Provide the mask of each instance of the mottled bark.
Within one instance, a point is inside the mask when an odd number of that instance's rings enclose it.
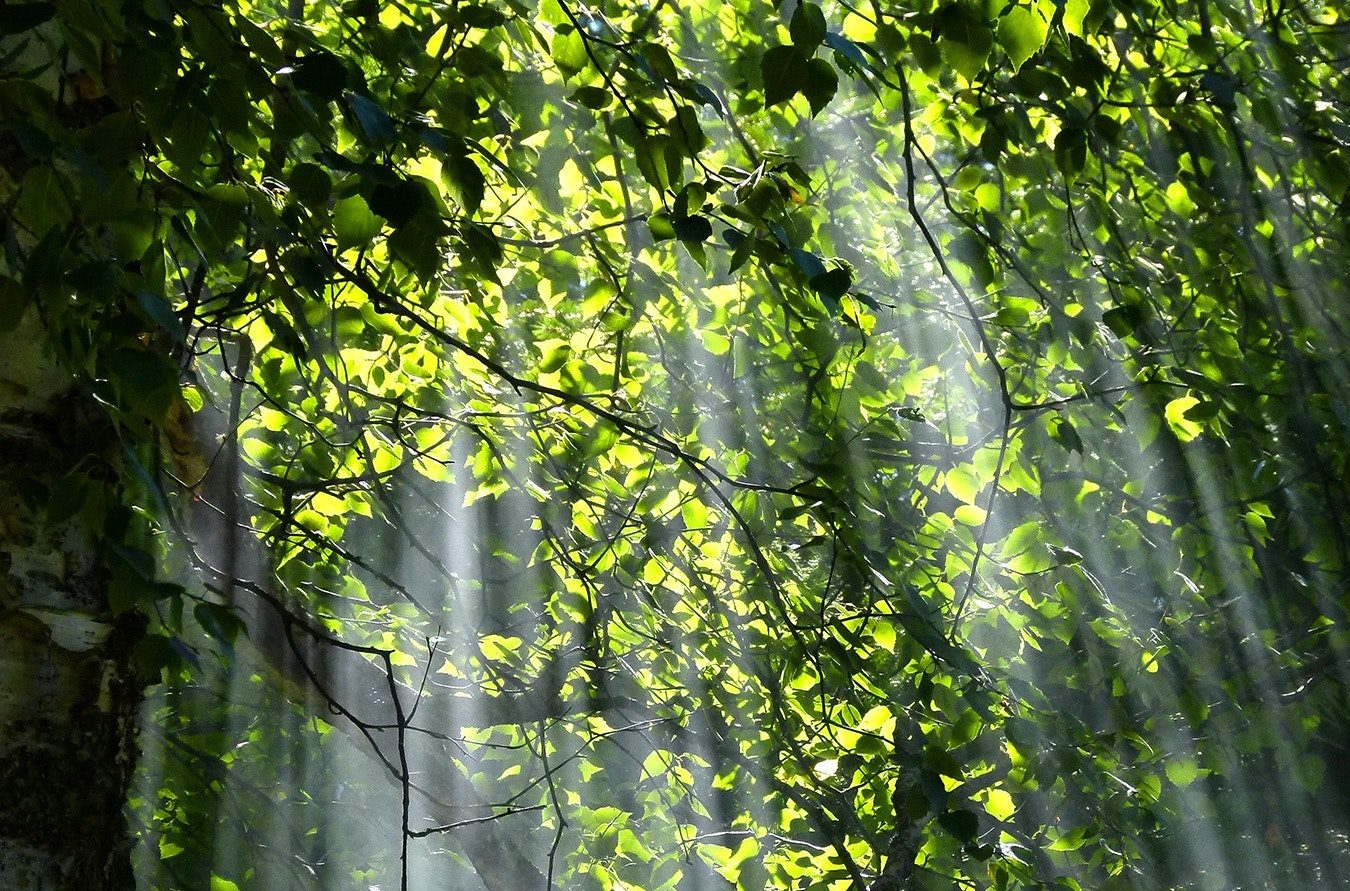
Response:
[[[84,410],[60,373],[44,360],[43,336],[32,312],[15,330],[0,336],[0,888],[50,891],[133,888],[125,807],[128,784],[136,760],[135,719],[143,687],[133,667],[132,652],[142,624],[130,616],[114,620],[107,603],[108,577],[90,510],[64,517],[62,479],[84,459],[101,462],[110,437],[93,412]]]

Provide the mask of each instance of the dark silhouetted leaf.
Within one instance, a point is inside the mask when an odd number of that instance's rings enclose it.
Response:
[[[764,88],[765,104],[771,106],[787,101],[803,89],[809,76],[806,57],[799,51],[790,45],[780,45],[769,49],[764,53],[761,66]]]
[[[823,111],[835,94],[838,86],[838,76],[832,65],[824,59],[815,58],[808,61],[806,80],[801,92],[807,97],[813,116]]]
[[[380,182],[371,190],[368,201],[370,210],[387,220],[391,226],[396,228],[410,221],[416,214],[430,203],[430,198],[425,187],[415,180],[398,180],[391,182]]]
[[[0,6],[0,36],[14,35],[33,29],[53,18],[56,12],[55,4],[48,2],[32,2],[28,3],[6,3]]]
[[[341,59],[332,53],[321,50],[304,57],[296,63],[290,75],[292,84],[297,88],[321,100],[329,101],[337,99],[347,87],[347,70]]]
[[[842,296],[847,293],[852,281],[850,273],[846,269],[838,268],[810,277],[810,286],[818,294],[837,303]]]
[[[826,21],[821,7],[810,0],[802,0],[794,11],[790,21],[790,33],[793,46],[807,56],[815,52],[826,36]]]
[[[1082,454],[1084,448],[1082,440],[1071,422],[1066,418],[1061,416],[1053,419],[1050,424],[1050,432],[1053,439],[1067,450]]]
[[[960,809],[939,814],[938,821],[942,827],[960,841],[971,842],[975,840],[979,830],[979,821],[977,815],[970,810]]]
[[[594,86],[583,86],[574,91],[569,97],[570,100],[591,109],[600,110],[611,104],[613,100],[613,96],[606,88]]]
[[[380,146],[392,141],[396,134],[394,121],[382,107],[367,97],[357,94],[350,94],[347,98],[350,108],[367,140],[373,145]]]
[[[675,237],[686,242],[703,242],[712,236],[712,229],[711,224],[706,217],[695,215],[672,220],[672,227]]]
[[[1102,321],[1117,337],[1122,338],[1129,336],[1144,322],[1145,315],[1140,306],[1133,304],[1126,304],[1111,308],[1102,314]]]

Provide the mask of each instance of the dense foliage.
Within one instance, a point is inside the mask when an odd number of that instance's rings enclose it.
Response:
[[[110,466],[74,465],[50,506],[107,526],[111,609],[146,614],[140,662],[167,685],[145,717],[146,774],[133,801],[145,887],[468,887],[530,880],[562,888],[1332,887],[1336,871],[1334,772],[1347,755],[1347,317],[1350,138],[1346,9],[1334,2],[1079,0],[995,3],[497,2],[198,3],[193,0],[58,0],[1,7],[0,155],[7,195],[0,326],[37,305],[51,348],[114,428],[121,449]]]

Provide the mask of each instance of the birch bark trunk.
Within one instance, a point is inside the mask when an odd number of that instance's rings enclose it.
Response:
[[[133,888],[126,809],[128,783],[136,762],[136,716],[143,689],[131,656],[143,624],[130,614],[114,619],[108,604],[108,576],[91,511],[80,510],[63,517],[72,501],[65,475],[81,463],[100,464],[110,439],[97,413],[83,407],[62,374],[44,359],[43,333],[31,309],[14,330],[0,336],[0,888],[50,891]]]

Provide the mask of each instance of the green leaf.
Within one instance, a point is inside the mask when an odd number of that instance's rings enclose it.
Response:
[[[146,317],[162,331],[170,336],[175,343],[182,343],[186,337],[186,332],[181,321],[169,303],[163,296],[140,290],[135,296],[136,305]]]
[[[473,3],[459,7],[458,16],[463,23],[473,28],[488,29],[500,26],[507,22],[507,17],[502,11],[487,5],[479,3]]]
[[[1030,7],[1015,6],[999,22],[997,32],[998,42],[1008,53],[1013,63],[1014,71],[1020,69],[1022,65],[1044,45],[1048,32],[1048,23]]]
[[[670,53],[665,47],[658,43],[648,41],[643,43],[640,52],[642,63],[644,63],[649,74],[654,75],[657,80],[672,83],[679,79],[679,72]]]
[[[339,250],[368,245],[383,229],[383,221],[373,213],[363,198],[357,195],[336,202],[332,212],[334,232]]]
[[[969,80],[973,80],[981,71],[993,45],[993,35],[981,12],[960,2],[950,2],[939,10],[934,19],[934,35],[938,40],[938,48],[944,61],[963,75]]]
[[[728,229],[723,234],[724,241],[732,248],[732,256],[729,263],[728,273],[733,273],[747,262],[753,251],[755,243],[755,239],[733,229]]]
[[[192,652],[186,649],[181,640],[158,634],[147,634],[138,640],[133,650],[133,658],[141,676],[154,682],[158,682],[166,669],[179,669],[194,660],[186,657]]]
[[[207,602],[200,602],[193,609],[193,615],[206,632],[228,648],[232,648],[246,627],[244,621],[228,606]]]
[[[1049,431],[1052,438],[1060,445],[1067,450],[1082,454],[1084,446],[1082,440],[1073,425],[1068,418],[1060,416],[1052,419],[1049,425]]]
[[[1002,789],[990,789],[985,802],[985,810],[996,819],[1002,821],[1008,820],[1016,812],[1016,806],[1012,797],[1008,792]]]
[[[1078,827],[1069,832],[1058,837],[1047,846],[1048,850],[1059,852],[1068,852],[1075,851],[1083,847],[1089,836],[1089,830],[1085,827]]]
[[[462,228],[461,235],[465,252],[479,271],[490,278],[496,279],[496,268],[502,261],[504,256],[500,242],[490,229],[479,224],[471,224]]]
[[[1238,92],[1238,84],[1225,74],[1218,71],[1209,71],[1200,78],[1200,86],[1209,93],[1215,105],[1223,109],[1231,111],[1236,108],[1236,96]]]
[[[119,569],[113,573],[108,586],[108,605],[113,615],[117,616],[137,607],[142,598],[148,599],[148,583],[125,569]]]
[[[866,57],[858,44],[839,34],[829,32],[825,37],[825,44],[837,53],[845,61],[841,62],[847,70],[850,64],[856,67],[859,72],[863,71],[871,67]]]
[[[448,156],[442,163],[443,177],[452,190],[456,201],[471,215],[478,211],[486,191],[486,178],[477,163],[466,153]]]
[[[761,72],[764,88],[766,106],[772,106],[787,101],[799,93],[806,95],[814,116],[826,106],[837,90],[838,77],[830,63],[823,59],[813,58],[796,46],[780,45],[766,50],[761,61]]]
[[[660,241],[672,239],[677,237],[672,218],[666,212],[658,212],[647,216],[647,225],[654,239]]]
[[[908,47],[916,63],[924,72],[932,73],[941,66],[943,60],[942,53],[935,40],[924,34],[915,32],[911,35],[908,42]]]
[[[943,40],[937,45],[945,62],[960,73],[968,80],[974,80],[983,69],[991,48],[991,43],[968,44],[963,42]]]
[[[551,47],[552,57],[555,63],[565,76],[577,74],[589,65],[589,58],[583,37],[578,31],[570,29],[565,32],[560,31],[554,35]]]
[[[1194,759],[1190,758],[1181,758],[1168,761],[1165,770],[1168,779],[1175,785],[1183,788],[1192,784],[1200,775],[1201,771]]]
[[[1223,412],[1224,406],[1221,401],[1212,399],[1203,399],[1184,411],[1184,417],[1190,421],[1201,422],[1211,420]]]
[[[696,213],[701,210],[706,200],[706,190],[700,182],[688,183],[679,193],[672,207],[673,215],[677,217],[684,217]]]
[[[1315,793],[1321,788],[1327,769],[1324,760],[1315,754],[1307,754],[1300,759],[1298,763],[1297,775],[1298,781],[1302,788],[1309,793]]]

